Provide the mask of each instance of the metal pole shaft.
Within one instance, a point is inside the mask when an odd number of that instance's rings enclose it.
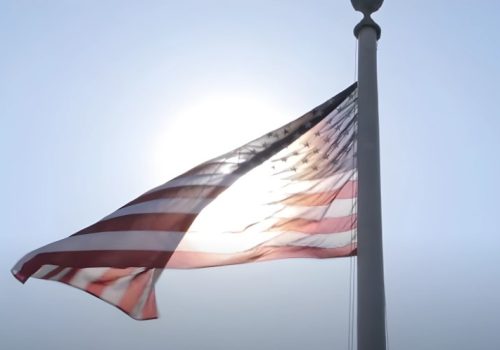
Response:
[[[377,81],[377,40],[380,34],[380,29],[372,25],[360,25],[355,30],[358,40],[358,145],[357,150],[358,178],[358,243],[357,266],[358,271],[357,282],[358,289],[357,338],[358,350],[386,350],[385,312],[385,300],[383,266],[380,176],[379,143],[378,102]]]

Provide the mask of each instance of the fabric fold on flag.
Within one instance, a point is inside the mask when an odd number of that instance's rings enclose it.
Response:
[[[12,269],[13,275],[23,283],[30,277],[61,282],[83,290],[115,306],[133,318],[140,320],[158,318],[154,286],[164,268],[198,268],[288,258],[329,258],[356,255],[357,193],[356,142],[357,114],[357,85],[353,84],[339,94],[297,119],[230,152],[201,164],[179,176],[145,193],[94,224],[79,231],[71,236],[28,253]]]

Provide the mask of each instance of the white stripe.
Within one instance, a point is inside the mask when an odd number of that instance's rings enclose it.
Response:
[[[25,262],[42,253],[47,253],[73,251],[114,250],[140,250],[163,251],[173,251],[183,236],[185,232],[167,231],[111,231],[109,232],[101,232],[97,233],[73,236],[54,242],[29,253],[19,261],[13,269],[15,271],[20,271]]]
[[[102,219],[102,220],[106,220],[117,217],[126,215],[135,214],[162,213],[191,213],[195,214],[200,212],[204,207],[212,201],[212,199],[200,198],[167,198],[165,199],[158,199],[144,202],[128,206],[118,210]]]
[[[337,199],[332,202],[328,207],[328,209],[325,215],[325,218],[333,218],[347,216],[357,213],[357,196],[356,198],[344,199]]]
[[[55,265],[44,265],[40,267],[31,277],[40,278],[42,278],[57,268],[59,267]]]
[[[357,181],[357,172],[355,169],[339,173],[328,177],[312,180],[293,180],[281,178],[277,176],[271,176],[263,171],[256,170],[251,172],[244,176],[215,199],[212,205],[221,200],[230,201],[234,203],[239,199],[244,198],[240,195],[243,193],[246,200],[262,204],[274,202],[285,199],[292,195],[299,194],[311,194],[331,191],[342,188],[348,181]]]
[[[61,271],[55,275],[47,279],[58,281],[64,277],[67,273],[69,273],[72,268],[67,267],[67,268],[62,269],[62,271]]]
[[[217,186],[221,186],[225,187],[229,186],[241,176],[239,175],[210,174],[208,175],[201,175],[183,176],[172,180],[145,193],[151,193],[165,189],[169,188],[189,186],[196,185]]]
[[[232,233],[217,233],[213,234],[196,232],[188,232],[175,251],[216,253],[222,253],[226,254],[242,252],[256,247],[260,245],[273,246],[306,246],[324,248],[333,248],[348,245],[351,241],[356,239],[356,229],[343,232],[324,234],[314,234],[314,235],[296,232],[254,232]]]
[[[105,273],[110,269],[107,267],[94,267],[92,268],[84,268],[79,270],[75,275],[70,282],[71,285],[81,289],[86,289],[88,285],[101,277]]]
[[[298,218],[312,220],[320,220],[324,218],[333,218],[349,216],[357,212],[357,198],[351,198],[347,199],[335,199],[330,205],[322,206],[295,206],[291,205],[283,206],[281,210],[276,204],[276,213],[273,217],[282,218]]]
[[[245,251],[267,242],[271,245],[282,245],[285,239],[290,240],[290,245],[309,245],[316,246],[325,237],[338,240],[332,236],[344,237],[347,233],[317,234],[312,235],[306,233],[274,231],[266,232],[251,232],[231,233],[209,232],[189,232],[185,234],[180,232],[136,231],[124,231],[122,232],[104,232],[70,237],[44,247],[36,253],[50,252],[109,250],[140,250],[163,251],[186,251],[220,253],[229,253]],[[77,277],[89,280],[94,278],[94,273],[85,275],[80,275]],[[57,279],[63,276],[67,271],[63,271],[52,279]],[[83,285],[83,280],[75,283]],[[306,237],[319,236],[316,238],[308,238]],[[278,240],[273,240],[278,237],[283,237]]]
[[[280,186],[278,190],[288,194],[311,193],[315,193],[335,190],[344,186],[346,182],[351,181],[357,180],[357,170],[351,170],[336,174],[329,177],[319,179],[315,180],[299,181],[281,180],[279,184],[275,184]]]
[[[177,251],[202,252],[217,253],[231,253],[244,251],[252,248],[280,235],[280,232],[262,232],[224,233],[189,232],[188,232],[183,239],[176,250]]]
[[[297,246],[304,247],[327,248],[334,248],[343,247],[352,243],[355,243],[357,239],[357,230],[351,230],[346,232],[326,234],[318,234],[310,235],[292,232],[284,233],[277,237],[265,243],[266,246]]]

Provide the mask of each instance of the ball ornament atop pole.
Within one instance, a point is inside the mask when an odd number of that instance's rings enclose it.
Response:
[[[360,30],[364,27],[368,26],[374,28],[377,34],[377,39],[379,39],[381,35],[381,29],[379,25],[370,17],[372,13],[376,12],[383,4],[383,0],[351,0],[352,5],[356,11],[362,12],[364,16],[362,20],[355,26],[354,31],[354,35],[358,38]]]

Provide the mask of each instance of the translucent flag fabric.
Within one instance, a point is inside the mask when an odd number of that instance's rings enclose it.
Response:
[[[135,319],[150,319],[158,317],[154,286],[162,270],[166,268],[195,268],[288,258],[328,258],[349,256],[356,253],[357,168],[356,162],[357,88],[355,83],[339,94],[292,122],[221,156],[203,163],[181,175],[145,193],[96,223],[64,239],[47,245],[28,254],[19,261],[11,271],[23,283],[30,277],[58,281],[81,289],[117,307]]]

